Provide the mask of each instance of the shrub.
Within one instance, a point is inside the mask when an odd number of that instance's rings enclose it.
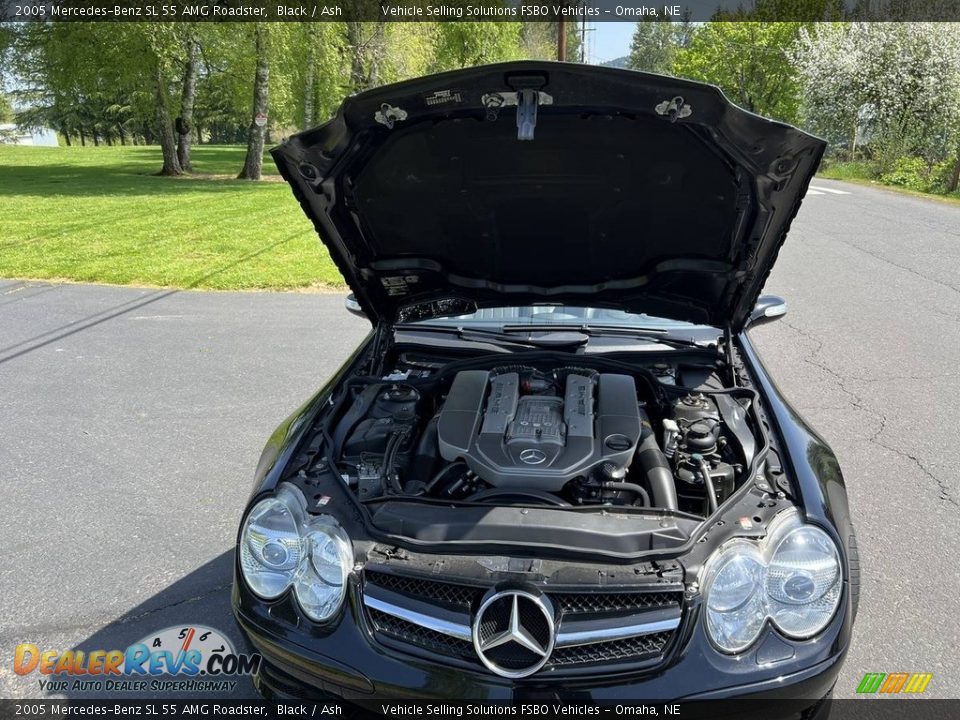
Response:
[[[934,165],[930,171],[931,183],[931,191],[942,194],[948,194],[950,183],[957,160],[953,159],[948,159]]]
[[[922,192],[929,192],[934,190],[934,174],[925,160],[914,156],[901,156],[894,161],[892,169],[880,175],[879,180],[885,184],[903,187]]]

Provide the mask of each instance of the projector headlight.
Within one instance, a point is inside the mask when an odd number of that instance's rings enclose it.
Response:
[[[349,538],[333,517],[328,515],[308,516],[305,510],[305,502],[299,492],[288,486],[282,486],[276,495],[258,502],[249,512],[240,536],[240,568],[245,581],[257,596],[268,600],[277,598],[292,586],[298,603],[306,615],[316,621],[326,620],[338,610],[345,596],[348,575],[353,563],[353,552]]]
[[[760,544],[738,539],[724,545],[713,554],[704,569],[703,582],[706,604],[706,627],[711,640],[724,652],[737,653],[747,649],[757,638],[768,618],[785,636],[797,639],[810,638],[823,630],[836,612],[840,602],[842,579],[839,553],[833,540],[819,528],[803,524],[795,511],[781,515],[774,521],[766,538]]]
[[[706,601],[706,612],[707,628],[711,637],[720,648],[728,652],[739,652],[753,643],[762,628],[765,618],[763,591],[764,566],[762,557],[754,546],[746,542],[735,541],[717,554],[715,563],[711,560],[711,574]]]
[[[304,562],[294,585],[295,595],[304,613],[313,620],[322,621],[332,616],[339,608],[345,596],[348,575],[353,562],[353,555],[350,541],[341,527],[329,516],[318,516],[305,529],[305,538],[308,548],[309,562]]]
[[[766,588],[769,615],[774,624],[786,635],[799,639],[812,637],[824,629],[834,614],[840,602],[842,579],[839,554],[836,545],[826,533],[814,526],[800,525],[785,529],[775,541],[767,569]]]

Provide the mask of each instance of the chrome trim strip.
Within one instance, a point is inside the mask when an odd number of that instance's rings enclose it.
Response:
[[[556,639],[555,647],[565,647],[590,644],[601,642],[627,639],[633,637],[674,630],[680,626],[680,617],[631,625],[617,626],[576,631],[563,631],[562,624]]]
[[[472,631],[469,625],[454,622],[431,616],[364,594],[363,601],[366,606],[428,629],[468,642],[472,642]]]
[[[679,627],[681,620],[679,614],[675,617],[631,624],[599,627],[587,627],[581,630],[564,630],[562,622],[557,632],[554,647],[558,648],[585,645],[609,641],[625,640],[634,637],[675,630]],[[473,642],[472,628],[467,624],[431,615],[398,605],[364,592],[363,601],[365,606],[436,632],[467,642]],[[571,623],[574,627],[581,623],[575,622]]]

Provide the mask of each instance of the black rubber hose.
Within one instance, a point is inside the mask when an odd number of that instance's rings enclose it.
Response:
[[[715,490],[710,473],[710,469],[705,459],[701,456],[696,454],[691,457],[698,460],[701,473],[703,477],[706,493],[710,514],[711,515],[715,513],[718,507],[716,497]]]
[[[409,480],[418,480],[426,484],[433,473],[438,454],[438,430],[439,414],[427,423],[417,445],[408,475]]]
[[[635,494],[643,500],[645,507],[650,507],[650,497],[646,490],[641,486],[628,482],[607,481],[603,483],[603,489],[607,490],[627,492]]]
[[[454,472],[450,469],[456,469],[461,475],[466,473],[469,469],[465,463],[461,462],[455,462],[448,465],[444,465],[427,484],[423,494],[429,495],[436,487],[440,482],[446,479],[448,475],[452,476]]]
[[[381,471],[381,479],[387,482],[396,494],[403,494],[403,489],[394,473],[395,462],[397,454],[406,437],[406,431],[396,431],[390,437],[387,443],[383,460],[383,465]]]
[[[674,510],[678,510],[678,505],[675,480],[667,459],[657,443],[649,418],[641,408],[640,412],[641,422],[641,435],[636,454],[636,458],[640,468],[646,477],[652,497],[653,507]]]

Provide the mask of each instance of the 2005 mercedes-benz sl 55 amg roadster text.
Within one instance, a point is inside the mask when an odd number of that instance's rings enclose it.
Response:
[[[787,403],[761,365],[747,330],[785,313],[784,301],[759,294],[825,148],[821,139],[739,109],[712,86],[665,77],[581,65],[523,62],[467,69],[383,87],[348,98],[328,124],[293,136],[272,151],[278,166],[352,290],[347,308],[370,319],[373,330],[332,379],[276,430],[265,448],[237,540],[233,609],[242,629],[263,657],[256,684],[264,695],[508,699],[531,697],[686,699],[780,697],[808,699],[815,710],[831,692],[850,641],[859,585],[857,553],[843,478],[832,450]]]

